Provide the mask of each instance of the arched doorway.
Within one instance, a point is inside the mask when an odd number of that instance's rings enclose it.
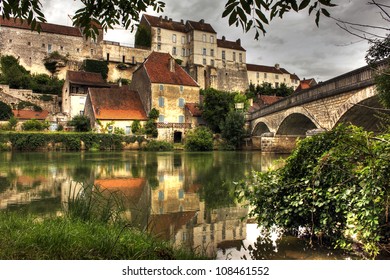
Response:
[[[182,141],[182,132],[180,131],[174,131],[174,143],[181,143]]]

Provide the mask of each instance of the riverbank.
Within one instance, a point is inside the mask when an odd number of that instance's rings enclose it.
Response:
[[[128,259],[132,260],[201,259],[206,258],[184,249],[175,249],[167,242],[159,240],[149,234],[128,226],[115,224],[111,225],[92,221],[85,222],[64,217],[50,217],[40,218],[22,213],[0,212],[0,260],[21,260],[25,259],[34,260],[101,260],[116,259],[121,260]]]

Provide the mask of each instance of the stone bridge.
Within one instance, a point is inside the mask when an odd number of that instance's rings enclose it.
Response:
[[[277,143],[284,143],[286,151],[295,145],[295,141],[297,137],[305,137],[308,131],[315,130],[329,130],[341,123],[351,123],[355,125],[363,127],[367,130],[377,132],[380,120],[377,116],[378,112],[383,109],[376,94],[374,79],[375,72],[379,71],[385,67],[385,63],[380,63],[374,70],[371,66],[366,66],[321,83],[311,88],[292,95],[273,104],[247,115],[248,124],[251,129],[252,140],[254,148],[261,148],[263,150],[275,151],[272,146],[281,146]],[[275,149],[284,152],[283,146]]]

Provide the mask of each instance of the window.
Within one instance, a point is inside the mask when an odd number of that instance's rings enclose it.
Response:
[[[111,125],[109,126],[108,127],[108,133],[112,133],[113,131],[113,126]]]
[[[110,54],[108,52],[106,55],[106,60],[109,61],[110,59]]]
[[[242,53],[239,53],[239,62],[243,62],[243,58]]]
[[[259,72],[256,73],[256,78],[259,79]]]
[[[12,43],[12,39],[9,39],[9,43]]]
[[[176,43],[176,34],[173,34],[172,37],[172,42],[175,43]]]
[[[63,51],[64,49],[64,47],[62,46],[60,46],[60,50]]]
[[[162,91],[164,90],[164,85],[160,84],[159,88],[161,92]]]
[[[161,40],[161,36],[159,34],[157,37],[157,41],[160,42]]]
[[[161,28],[157,28],[157,34],[161,34]]]
[[[48,53],[51,53],[52,51],[52,45],[50,44],[48,44],[48,50],[47,48]]]
[[[181,36],[181,44],[185,44],[185,36]]]
[[[237,53],[233,52],[233,61],[236,61],[236,54]]]
[[[94,49],[91,49],[91,52],[90,52],[92,56],[94,53]]]
[[[207,63],[206,59],[204,57],[203,59],[203,65],[206,65]]]
[[[79,104],[81,105],[85,104],[86,98],[87,97],[80,97],[79,100]]]
[[[223,49],[222,54],[222,60],[225,60],[225,51]]]
[[[210,35],[210,43],[214,43],[214,36],[212,35]]]
[[[210,56],[212,56],[213,58],[214,54],[214,49],[211,49],[210,52]]]
[[[211,66],[213,66],[214,68],[215,64],[215,63],[213,59],[211,59],[210,62]]]
[[[164,119],[164,115],[159,115],[159,119],[158,119],[160,123],[163,123],[165,118]]]
[[[264,77],[266,80],[267,76],[267,73],[264,73]]]
[[[135,56],[132,56],[132,64],[136,64]]]
[[[275,82],[275,88],[278,88],[279,87],[279,83],[277,82]]]
[[[184,197],[184,190],[182,189],[181,188],[178,192],[178,197],[179,199],[183,199]]]
[[[186,49],[184,48],[182,48],[182,56],[185,57],[186,55]]]
[[[279,79],[279,75],[277,74],[275,74],[275,79]]]
[[[131,131],[131,127],[130,126],[126,126],[125,129],[125,134],[128,135],[129,135]]]
[[[172,55],[176,55],[176,47],[173,47],[172,50]]]
[[[46,46],[43,42],[41,46],[43,47],[41,48],[43,48],[47,47]]]
[[[182,85],[180,85],[180,92],[183,93],[184,91],[184,86]]]
[[[202,41],[205,42],[206,42],[206,34],[202,34]]]
[[[191,34],[188,34],[187,39],[188,43],[192,42],[191,41]]]
[[[122,59],[122,63],[125,63],[126,62],[126,58],[123,54]]]
[[[180,123],[184,123],[184,116],[183,115],[179,115],[178,118],[178,122]]]
[[[161,50],[161,44],[157,44],[157,50]]]
[[[80,49],[78,48],[76,50],[78,54],[80,51]]]
[[[161,95],[158,99],[159,108],[160,107],[164,107],[164,97],[161,97]]]
[[[202,50],[202,54],[205,55],[207,54],[207,52],[206,48],[203,48]]]
[[[31,46],[31,42],[28,42],[27,45],[30,46]]]
[[[183,108],[185,103],[185,102],[184,98],[179,98],[178,102],[178,106],[181,108]]]

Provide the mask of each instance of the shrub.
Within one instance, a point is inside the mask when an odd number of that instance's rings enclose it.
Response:
[[[30,119],[32,120],[28,120],[22,124],[22,130],[27,131],[41,131],[49,128],[50,126],[51,125],[47,122],[45,121],[41,121],[34,119]]]
[[[136,121],[133,121],[131,128],[131,130],[133,134],[137,134],[140,130],[141,129],[141,125],[139,120],[134,120]]]
[[[88,72],[100,73],[101,74],[103,79],[106,80],[108,76],[108,72],[109,70],[107,61],[102,61],[89,59],[85,59],[87,60],[84,60],[84,70]]]
[[[187,133],[185,140],[185,149],[191,151],[209,151],[213,149],[213,135],[211,131],[208,128],[204,127],[199,127],[194,130]]]
[[[173,144],[165,141],[161,141],[151,140],[151,141],[146,144],[146,145],[143,149],[146,151],[172,151],[174,147]]]
[[[75,127],[75,131],[80,132],[87,132],[91,130],[91,125],[90,120],[87,116],[81,115],[76,115],[78,116],[74,116],[71,121],[68,122],[69,125]]]
[[[13,115],[12,108],[7,104],[1,101],[0,102],[0,120],[6,120],[10,119]]]

